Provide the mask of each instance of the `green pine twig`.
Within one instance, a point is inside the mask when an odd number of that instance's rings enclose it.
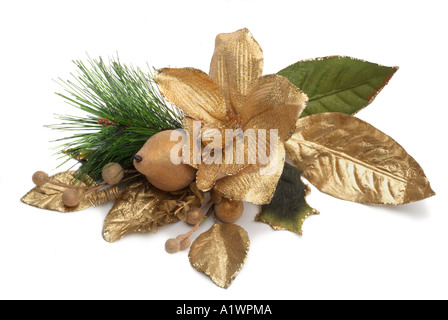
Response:
[[[61,165],[71,159],[76,159],[82,162],[79,171],[81,177],[88,175],[96,180],[100,178],[102,169],[108,162],[118,162],[126,169],[132,166],[133,157],[151,135],[164,130],[181,128],[182,115],[180,111],[167,105],[160,94],[151,72],[145,73],[138,68],[128,67],[123,64],[117,59],[111,59],[107,66],[101,57],[97,60],[89,57],[86,64],[79,60],[74,62],[78,69],[77,74],[72,74],[74,81],[59,79],[59,84],[65,89],[65,93],[56,93],[71,105],[86,112],[85,116],[56,115],[61,122],[47,127],[66,132],[74,132],[70,135],[57,140],[60,144],[56,148],[65,160]]]

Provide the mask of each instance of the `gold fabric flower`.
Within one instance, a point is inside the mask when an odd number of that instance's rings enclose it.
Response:
[[[224,138],[225,129],[240,129],[244,132],[249,129],[266,129],[269,134],[270,129],[278,129],[278,147],[275,155],[269,155],[271,159],[276,159],[277,166],[273,174],[266,175],[260,174],[260,169],[271,164],[249,163],[247,159],[249,149],[256,147],[256,143],[245,142],[245,163],[225,163],[223,154],[222,163],[207,163],[203,159],[196,165],[191,157],[190,164],[198,169],[196,182],[200,190],[207,191],[213,188],[227,198],[261,204],[270,202],[283,169],[285,157],[284,143],[290,138],[296,127],[296,123],[308,100],[307,96],[287,79],[275,74],[262,76],[263,62],[263,54],[260,46],[246,28],[235,32],[220,34],[216,37],[215,50],[211,61],[209,75],[195,68],[165,68],[157,71],[156,79],[162,94],[167,100],[186,114],[183,121],[183,127],[189,135],[192,146],[195,139],[202,138],[201,152],[208,142],[204,134],[210,129],[218,130]],[[202,137],[193,136],[193,120],[201,121]],[[212,141],[214,148],[221,148],[226,152],[235,152],[234,147]],[[192,158],[194,153],[190,152]]]

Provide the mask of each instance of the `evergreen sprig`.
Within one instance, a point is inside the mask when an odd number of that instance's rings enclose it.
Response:
[[[72,105],[88,113],[84,116],[56,115],[61,123],[47,127],[63,131],[76,131],[72,135],[56,140],[64,142],[56,147],[65,159],[64,163],[73,158],[79,160],[82,164],[79,170],[81,176],[88,175],[94,179],[100,178],[102,169],[109,162],[118,162],[125,168],[132,166],[133,157],[151,135],[163,130],[181,128],[182,113],[177,109],[170,108],[165,102],[159,92],[150,69],[147,73],[142,72],[139,68],[127,67],[117,59],[110,59],[108,66],[101,57],[97,60],[89,57],[87,61],[88,65],[79,60],[73,61],[78,68],[78,73],[72,74],[74,81],[59,79],[58,83],[64,87],[66,94],[56,93]]]

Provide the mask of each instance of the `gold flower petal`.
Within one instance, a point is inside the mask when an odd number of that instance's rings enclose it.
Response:
[[[219,192],[223,197],[233,200],[247,201],[256,204],[265,204],[270,202],[273,196],[284,166],[285,156],[284,142],[278,141],[278,147],[275,153],[271,155],[271,159],[276,156],[276,163],[272,161],[267,165],[251,164],[233,176],[225,177],[217,181],[215,185],[215,190]],[[269,165],[273,169],[271,174],[262,174],[261,169],[266,169]]]
[[[194,119],[186,116],[182,120],[182,128],[186,131],[187,135],[188,143],[183,146],[182,152],[183,162],[197,169],[199,164],[201,160],[200,156],[202,147],[201,144],[199,132],[193,132],[193,123]],[[194,158],[195,155],[199,156],[198,158]]]
[[[219,123],[211,124],[202,124],[201,137],[203,146],[206,146],[210,148],[215,148],[224,149],[226,146],[225,135],[225,131],[227,128],[223,123]]]
[[[163,96],[171,103],[183,111],[192,118],[209,123],[213,123],[218,121],[224,121],[226,118],[226,106],[224,98],[221,93],[219,86],[205,73],[200,70],[192,68],[165,68],[157,71],[155,77],[157,83]]]
[[[214,185],[216,181],[226,176],[230,176],[236,174],[248,166],[248,153],[247,142],[244,148],[244,160],[238,158],[237,144],[235,143],[222,151],[221,161],[216,155],[216,151],[222,150],[218,148],[216,149],[213,155],[216,159],[211,163],[207,163],[208,158],[206,153],[203,153],[203,162],[199,165],[196,178],[198,188],[203,191],[209,191]],[[226,154],[231,153],[233,152],[232,158],[232,162],[226,163]]]
[[[308,101],[307,95],[295,86],[287,79],[277,75],[273,74],[261,77],[255,82],[240,113],[241,119],[244,125],[244,129],[252,128],[257,129],[278,129],[278,135],[282,141],[287,141],[290,137],[295,129],[297,120],[304,109]]]
[[[248,29],[245,28],[232,33],[224,33],[217,35],[215,43],[215,50],[211,61],[210,70],[210,77],[218,83],[226,100],[232,107],[235,112],[239,112],[254,81],[262,75],[263,65],[263,53],[261,48]]]

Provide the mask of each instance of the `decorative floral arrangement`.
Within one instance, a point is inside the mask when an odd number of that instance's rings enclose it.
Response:
[[[137,68],[128,67],[117,61],[89,60],[89,65],[76,61],[79,71],[74,81],[60,81],[67,92],[59,95],[71,104],[87,113],[86,117],[72,116],[57,116],[62,123],[48,127],[64,131],[74,130],[75,134],[61,139],[60,153],[69,160],[76,159],[81,164],[74,170],[50,176],[39,170],[32,176],[36,186],[22,198],[23,202],[40,208],[65,212],[72,212],[115,201],[104,222],[103,237],[108,242],[117,241],[127,234],[135,232],[154,232],[163,225],[180,221],[192,225],[191,231],[166,240],[165,249],[169,254],[189,249],[189,259],[194,268],[208,275],[215,284],[225,288],[229,286],[244,264],[249,248],[249,235],[237,222],[244,210],[244,201],[261,206],[255,220],[270,224],[275,229],[289,230],[301,234],[304,220],[310,215],[319,213],[305,201],[310,188],[302,182],[302,176],[322,192],[341,199],[366,204],[400,205],[435,195],[420,165],[394,140],[371,125],[353,116],[358,111],[370,104],[398,69],[343,56],[334,56],[300,61],[274,74],[263,75],[263,54],[260,46],[246,28],[235,32],[218,34],[208,74],[195,68],[165,68],[146,73]],[[194,238],[202,223],[213,215],[215,222],[212,227]],[[287,156],[293,164],[286,163]]]

